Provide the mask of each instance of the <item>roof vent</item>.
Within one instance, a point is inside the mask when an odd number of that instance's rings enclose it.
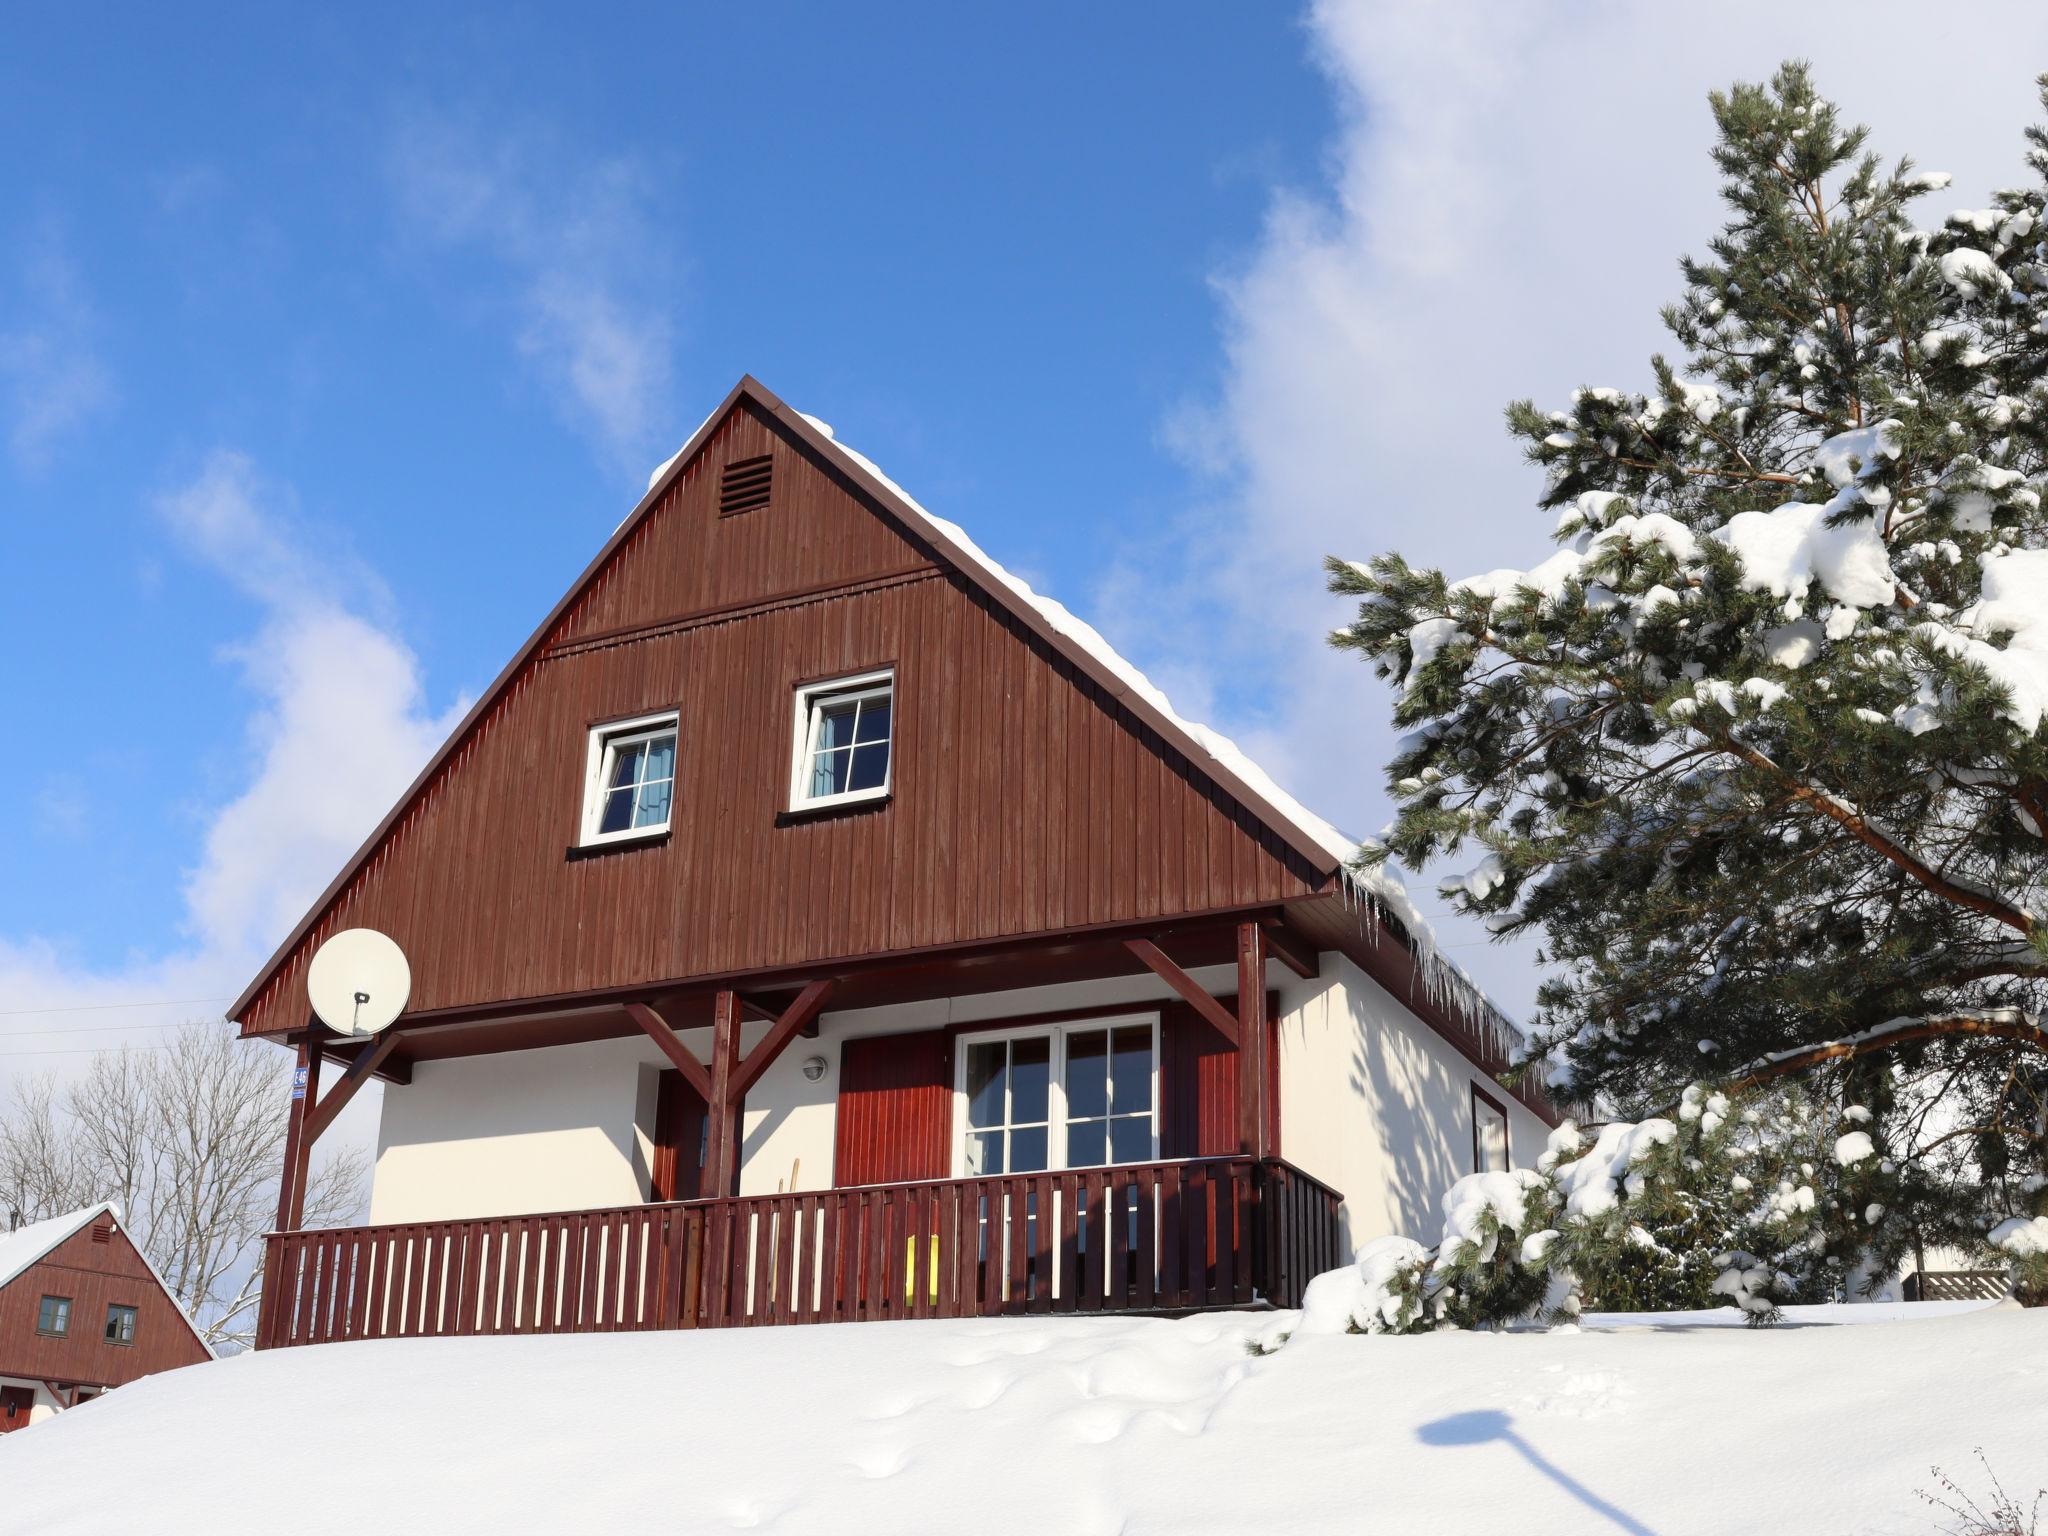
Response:
[[[98,1244],[105,1244],[110,1241],[111,1233],[111,1224],[103,1222],[93,1224],[91,1231],[91,1242]]]
[[[729,516],[757,509],[769,504],[772,458],[768,454],[732,462],[724,467],[721,478],[719,508],[721,516]]]

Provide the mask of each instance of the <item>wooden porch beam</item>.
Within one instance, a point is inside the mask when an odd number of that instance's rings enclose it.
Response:
[[[726,988],[715,995],[713,1057],[711,1068],[711,1092],[706,1095],[708,1110],[708,1131],[705,1163],[702,1178],[702,1196],[723,1199],[737,1193],[739,1168],[739,1126],[745,1097],[733,1088],[740,1066],[740,1004],[737,992]]]
[[[389,1053],[371,1069],[370,1075],[391,1085],[406,1086],[412,1081],[413,1064],[404,1054]],[[376,1043],[375,1039],[364,1043],[358,1051],[350,1053],[330,1052],[327,1060],[348,1067],[366,1051],[374,1049]],[[377,1038],[390,1037],[388,1033]]]
[[[1237,1001],[1239,1085],[1240,1150],[1250,1157],[1262,1159],[1275,1154],[1271,1120],[1272,1061],[1268,1028],[1265,976],[1266,936],[1258,922],[1244,922],[1238,928],[1238,992]]]
[[[1267,956],[1279,961],[1302,979],[1314,980],[1320,974],[1315,952],[1303,946],[1298,937],[1281,922],[1268,922],[1261,925]]]
[[[361,1087],[387,1060],[403,1038],[398,1032],[387,1030],[363,1046],[348,1063],[346,1071],[318,1102],[310,1108],[305,1118],[304,1139],[308,1147],[320,1136]]]
[[[1240,1044],[1239,1020],[1159,948],[1148,940],[1130,939],[1125,941],[1126,948],[1139,959],[1234,1045]]]
[[[795,1037],[813,1023],[836,983],[830,978],[810,983],[775,1021],[769,1032],[741,1062],[734,1076],[732,1092],[743,1097]]]
[[[623,1009],[632,1020],[666,1055],[689,1085],[709,1104],[712,1099],[712,1077],[663,1018],[650,1007],[640,1003],[627,1003]]]
[[[319,1026],[315,1025],[298,1041],[283,1156],[276,1231],[297,1230],[303,1218],[303,1200],[311,1143],[305,1133],[307,1116],[317,1093],[324,1046]]]

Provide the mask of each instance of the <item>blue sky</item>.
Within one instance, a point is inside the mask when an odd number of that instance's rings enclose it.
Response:
[[[374,569],[436,701],[484,684],[635,498],[646,475],[744,370],[823,416],[1010,560],[1061,590],[1087,586],[1094,543],[1169,507],[1176,477],[1158,423],[1215,358],[1208,273],[1253,231],[1272,175],[1310,165],[1328,120],[1297,28],[1221,4],[1162,34],[1136,11],[1072,10],[1072,25],[1015,32],[970,8],[930,6],[871,16],[645,8],[590,27],[580,13],[528,9],[503,22],[408,6],[309,24],[274,7],[213,11],[201,22],[148,9],[96,28],[33,13],[0,67],[0,139],[39,152],[8,157],[0,192],[14,234],[0,280],[0,330],[46,326],[90,359],[76,408],[21,434],[0,476],[0,559],[29,578],[10,601],[19,657],[49,648],[5,681],[7,718],[33,727],[0,765],[18,877],[0,885],[0,933],[45,932],[96,964],[180,920],[180,881],[206,813],[241,786],[246,699],[221,651],[248,637],[252,603],[183,549],[155,505],[227,448],[294,493],[300,536]],[[609,379],[580,388],[564,376],[580,347]]]
[[[1661,7],[1417,7],[1328,0],[1310,7],[625,7],[29,10],[11,16],[0,79],[0,545],[9,662],[0,673],[0,1076],[207,1010],[111,1006],[232,993],[633,502],[646,478],[744,370],[816,415],[1014,568],[1094,620],[1190,713],[1228,729],[1316,806],[1361,832],[1385,820],[1386,691],[1321,639],[1342,614],[1322,593],[1319,556],[1393,548],[1460,568],[1533,564],[1549,527],[1498,423],[1506,399],[1643,379],[1677,258],[1716,227],[1704,91],[1802,54],[1885,148],[1955,172],[1957,205],[2015,178],[2048,23],[2030,4],[1930,18],[1919,6],[1732,3],[1711,30]],[[1445,937],[1510,1008],[1534,993],[1535,963],[1450,923]]]

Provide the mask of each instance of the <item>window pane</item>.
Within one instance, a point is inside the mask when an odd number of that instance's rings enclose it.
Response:
[[[858,706],[853,703],[819,705],[820,722],[814,748],[822,751],[851,745]]]
[[[967,1139],[965,1164],[967,1176],[998,1174],[1004,1171],[1002,1151],[1004,1134],[1000,1131],[972,1133]]]
[[[654,739],[645,750],[645,767],[643,778],[649,780],[673,778],[676,737],[669,735]]]
[[[1108,1112],[1107,1073],[1108,1031],[1097,1029],[1068,1032],[1065,1082],[1068,1119],[1101,1117]]]
[[[1014,1124],[1042,1123],[1049,1120],[1049,1079],[1051,1040],[1046,1036],[1016,1038],[1010,1042],[1011,1092],[1010,1122]]]
[[[641,788],[633,820],[634,827],[664,826],[669,820],[672,789],[672,782],[666,779],[648,783]]]
[[[1477,1172],[1499,1172],[1508,1170],[1507,1127],[1505,1119],[1484,1102],[1474,1101],[1478,1132],[1476,1152]]]
[[[639,745],[614,749],[612,770],[608,782],[608,788],[617,788],[634,784],[638,779],[641,760],[645,749]]]
[[[846,786],[850,791],[878,788],[886,782],[890,748],[887,742],[858,747],[851,755],[851,767]]]
[[[1076,1122],[1069,1120],[1067,1131],[1067,1164],[1072,1167],[1099,1166],[1106,1162],[1106,1122],[1099,1120]]]
[[[840,793],[846,788],[851,752],[849,748],[830,752],[821,752],[815,759],[810,794],[814,798]]]
[[[1153,1155],[1151,1117],[1147,1116],[1119,1117],[1110,1122],[1110,1142],[1113,1162],[1121,1163],[1149,1161]]]
[[[890,733],[891,701],[887,696],[866,701],[860,706],[854,739],[858,742],[867,743],[888,741]]]
[[[632,785],[606,791],[598,828],[600,833],[609,833],[627,830],[632,824],[632,811],[636,793]]]
[[[1004,1068],[1006,1045],[1002,1041],[974,1043],[969,1049],[967,1069],[968,1125],[976,1127],[996,1126],[1004,1122],[1005,1083]]]
[[[1152,1032],[1149,1026],[1122,1026],[1114,1031],[1112,1060],[1110,1068],[1112,1109],[1117,1113],[1124,1114],[1150,1109],[1152,1100]]]
[[[1015,1130],[1010,1133],[1009,1172],[1041,1171],[1047,1168],[1047,1128],[1041,1126],[1032,1128]]]

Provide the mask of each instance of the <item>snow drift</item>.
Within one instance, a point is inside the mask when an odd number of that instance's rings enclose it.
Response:
[[[168,1373],[0,1441],[0,1531],[207,1536],[265,1532],[713,1532],[744,1529],[847,1535],[1326,1532],[1528,1532],[1927,1531],[1915,1494],[1936,1464],[1968,1477],[1978,1445],[2011,1488],[2043,1480],[2041,1366],[2048,1355],[2048,1311],[1950,1311],[1934,1306],[1795,1310],[1788,1328],[1747,1333],[1732,1311],[1559,1333],[1303,1337],[1266,1359],[1244,1350],[1267,1316],[891,1323],[687,1333],[387,1341],[270,1352]]]

